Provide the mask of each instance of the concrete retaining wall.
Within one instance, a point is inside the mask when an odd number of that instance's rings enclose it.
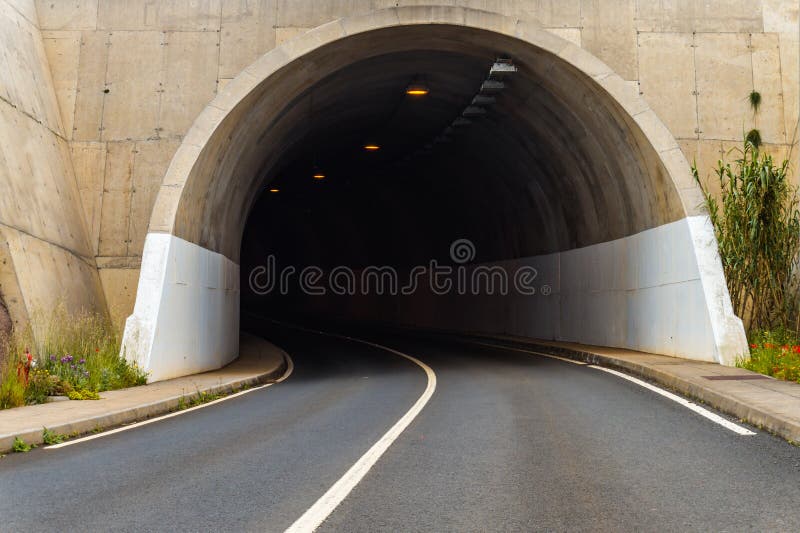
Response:
[[[463,0],[443,2],[407,0],[307,0],[277,1],[204,0],[199,2],[132,0],[36,1],[17,0],[29,13],[38,13],[67,141],[74,162],[91,243],[106,294],[117,316],[127,316],[133,307],[140,260],[156,190],[179,143],[196,116],[227,83],[262,54],[302,32],[332,20],[391,6],[440,3],[488,10],[536,22],[599,57],[627,81],[630,92],[640,92],[672,132],[689,162],[695,160],[706,175],[720,156],[735,146],[754,122],[744,97],[754,88],[762,92],[763,102],[758,124],[769,151],[784,155],[795,135],[798,113],[798,4],[790,0],[683,0],[666,4],[655,0]]]
[[[95,264],[95,257],[89,245],[81,202],[70,156],[69,142],[65,135],[33,2],[20,0],[0,0],[0,295],[6,303],[13,321],[17,324],[26,322],[30,314],[39,309],[45,310],[63,301],[70,310],[82,308],[105,312],[105,300]]]

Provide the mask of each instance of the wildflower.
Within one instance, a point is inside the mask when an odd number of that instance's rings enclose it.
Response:
[[[78,364],[85,364],[86,360],[85,358],[81,358],[78,362]]]
[[[800,354],[800,345],[797,345],[792,347],[793,352]]]
[[[49,357],[50,361],[56,361],[56,356],[53,354],[52,353]]]
[[[765,342],[764,347],[768,349],[773,349],[775,346],[771,343],[766,343]]]
[[[90,372],[88,371],[84,371],[83,373],[84,377],[88,378],[90,376]]]
[[[755,344],[750,344],[750,348],[752,349],[756,349],[757,347],[757,345]]]
[[[69,362],[69,356],[64,356],[60,358],[60,362],[63,364],[65,364]]]

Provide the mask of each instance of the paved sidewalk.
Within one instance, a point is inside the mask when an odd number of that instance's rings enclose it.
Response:
[[[534,348],[590,363],[618,369],[645,378],[775,434],[795,444],[800,444],[800,384],[776,379],[743,369],[727,367],[722,365],[621,349],[562,342],[539,341],[509,336],[485,335],[473,335],[482,338],[495,340]]]
[[[265,340],[243,333],[240,342],[240,357],[222,369],[122,390],[103,392],[99,401],[63,401],[4,410],[0,410],[0,454],[9,451],[17,435],[29,444],[40,444],[42,440],[42,431],[45,426],[56,433],[69,435],[80,434],[135,422],[176,410],[182,398],[190,399],[200,392],[215,394],[229,393],[248,385],[254,385],[275,380],[285,372],[287,362],[283,351]]]

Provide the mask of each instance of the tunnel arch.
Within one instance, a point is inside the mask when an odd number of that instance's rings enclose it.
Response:
[[[597,343],[730,363],[745,347],[741,324],[732,314],[713,235],[702,207],[702,197],[675,139],[636,91],[595,56],[535,24],[489,12],[448,6],[390,8],[326,23],[268,52],[227,85],[197,118],[172,160],[157,197],[146,241],[134,314],[127,320],[124,344],[125,353],[149,369],[154,380],[220,367],[238,353],[239,257],[244,227],[253,205],[286,156],[320,125],[356,122],[373,111],[368,104],[338,107],[325,99],[369,78],[379,85],[380,71],[368,62],[390,57],[396,67],[409,52],[489,57],[504,54],[514,58],[530,91],[510,97],[511,115],[518,109],[519,136],[488,121],[491,134],[465,141],[497,155],[505,176],[522,176],[531,168],[550,178],[533,184],[534,205],[541,211],[556,201],[560,215],[541,218],[543,238],[526,254],[576,262],[580,253],[622,254],[603,268],[638,271],[630,275],[641,281],[645,271],[656,271],[648,287],[613,287],[616,292],[643,290],[640,300],[661,298],[657,304],[635,304],[659,308],[656,319],[677,311],[681,304],[679,293],[702,306],[700,326],[673,324],[655,335],[626,331]],[[497,245],[502,258],[521,257],[518,243]],[[545,335],[566,340],[588,341],[558,327]],[[661,266],[673,252],[689,265]],[[658,297],[658,288],[677,283],[681,289]],[[320,84],[327,89],[317,94],[316,127],[309,118]],[[674,341],[678,332],[689,339],[685,344]],[[651,259],[641,257],[644,247],[651,247]],[[614,330],[620,325],[600,324],[600,329]],[[561,155],[548,163],[545,152]],[[632,321],[630,303],[624,320]],[[335,76],[350,69],[352,76]]]

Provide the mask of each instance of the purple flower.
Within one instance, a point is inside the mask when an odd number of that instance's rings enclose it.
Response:
[[[50,361],[56,361],[56,356],[52,354],[49,357]]]
[[[70,359],[69,360],[69,356],[64,356],[60,358],[60,362],[63,363],[68,363]]]
[[[85,364],[86,360],[85,358],[81,358],[78,362],[80,364]]]
[[[76,367],[76,365],[74,364],[70,364],[70,368],[73,369],[77,368]]]

